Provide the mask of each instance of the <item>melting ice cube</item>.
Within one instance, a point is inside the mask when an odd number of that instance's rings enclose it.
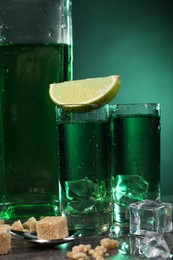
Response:
[[[155,258],[157,257],[168,258],[171,256],[170,249],[167,244],[163,236],[160,234],[155,233],[154,235],[150,233],[147,233],[145,237],[141,240],[140,249],[141,254],[142,254],[148,258]]]
[[[144,235],[146,236],[141,236],[131,235],[129,238],[130,251],[130,255],[134,255],[138,256],[140,255],[144,257],[151,258],[162,257],[162,259],[164,258],[168,258],[171,256],[170,249],[172,242],[172,234],[168,237],[166,237],[162,235],[157,233],[152,233],[148,232]]]

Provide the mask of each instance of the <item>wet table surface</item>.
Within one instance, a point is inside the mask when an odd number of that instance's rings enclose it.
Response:
[[[0,259],[7,260],[17,260],[21,259],[28,260],[34,259],[35,260],[40,260],[44,259],[48,260],[52,260],[56,259],[61,260],[67,259],[66,255],[68,250],[69,252],[73,246],[81,244],[91,244],[93,248],[98,245],[99,245],[100,241],[103,237],[99,236],[89,236],[91,237],[79,238],[78,238],[70,243],[56,246],[49,247],[43,246],[39,246],[15,237],[13,238],[12,239],[12,247],[11,252],[7,255],[2,255],[1,254]],[[109,250],[109,257],[105,257],[104,259],[115,260],[128,260],[132,259],[133,260],[142,259],[144,260],[149,258],[141,257],[139,255],[135,255],[123,254],[118,250],[120,249]],[[126,237],[121,237],[121,244],[124,240],[124,243],[129,239],[128,236],[124,236]],[[160,260],[164,258],[158,257],[160,258],[154,258]]]
[[[36,245],[16,237],[12,237],[12,247],[10,253],[6,255],[0,255],[0,259],[5,260],[15,260],[20,259],[29,260],[33,259],[36,260],[40,260],[44,259],[48,260],[52,260],[56,259],[60,260],[67,259],[66,255],[67,251],[71,250],[73,246],[81,244],[91,244],[92,248],[93,248],[100,244],[100,240],[104,237],[102,236],[88,236],[90,237],[77,238],[73,241],[69,243],[51,247],[45,246]],[[132,259],[133,260],[142,259],[144,260],[149,258],[141,257],[137,255],[122,254],[119,249],[115,249],[110,251],[109,252],[109,257],[105,257],[104,259],[115,260],[128,260]],[[129,240],[130,238],[128,234],[127,234],[117,239],[121,244],[125,243],[129,244]],[[162,199],[162,201],[167,202],[173,202],[173,196],[167,196]],[[169,234],[169,246],[171,250],[172,254],[173,252],[172,237],[172,234]],[[156,258],[154,258],[159,260],[164,259],[160,257]]]

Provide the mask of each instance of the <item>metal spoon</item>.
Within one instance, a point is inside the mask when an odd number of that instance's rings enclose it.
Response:
[[[22,239],[26,240],[26,241],[42,245],[56,245],[65,243],[73,241],[76,238],[72,236],[70,236],[65,238],[49,240],[39,239],[37,238],[37,234],[34,232],[25,232],[21,231],[11,230],[11,234]]]

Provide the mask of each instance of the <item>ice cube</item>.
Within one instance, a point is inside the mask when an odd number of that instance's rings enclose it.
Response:
[[[144,257],[144,256],[148,258],[153,258],[158,257],[167,258],[171,256],[170,250],[171,244],[170,237],[172,238],[172,233],[171,235],[169,238],[157,233],[154,233],[146,232],[145,236],[132,235],[129,237],[129,241],[130,255],[134,255],[138,256],[140,255]]]
[[[76,199],[84,199],[88,200],[90,198],[101,199],[105,197],[107,192],[105,182],[102,182],[99,184],[88,179],[89,178],[83,178],[85,179],[81,179],[72,181],[66,181],[65,184],[65,190],[67,198],[71,200]]]
[[[149,258],[154,258],[158,257],[167,258],[171,257],[170,249],[167,244],[163,236],[163,235],[156,233],[154,235],[149,232],[149,233],[147,232],[145,237],[141,240],[140,247],[140,253],[146,257]]]
[[[140,235],[145,235],[148,230],[151,234],[156,232],[157,233],[163,234],[167,232],[171,232],[172,230],[172,204],[168,203],[159,202],[148,200],[144,200],[135,203],[131,203],[129,207],[130,219],[130,225],[129,230],[131,234]]]
[[[66,205],[66,211],[70,213],[71,214],[87,214],[97,212],[106,212],[110,211],[111,205],[111,201],[110,196],[107,190],[105,182],[97,183],[93,182],[93,181],[86,178],[83,179],[71,181],[66,181],[65,184],[65,189],[66,197],[68,201]]]
[[[88,179],[79,179],[81,180],[67,181],[66,180],[65,185],[66,195],[68,199],[73,199],[78,197],[79,198],[87,198],[91,196],[97,189],[97,187],[98,185],[92,181]]]
[[[138,175],[117,175],[115,179],[112,184],[113,190],[113,201],[118,204],[124,207],[128,207],[130,203],[146,199],[148,194],[148,189],[149,185],[147,181],[142,177]]]

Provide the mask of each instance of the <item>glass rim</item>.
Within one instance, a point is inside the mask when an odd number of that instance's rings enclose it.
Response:
[[[56,122],[58,123],[62,123],[66,122],[70,123],[77,122],[98,122],[96,121],[104,122],[108,121],[108,120],[110,116],[110,107],[107,105],[100,106],[100,104],[90,104],[89,106],[87,105],[88,106],[85,105],[77,107],[74,105],[69,107],[57,106],[55,108]]]
[[[159,106],[160,107],[161,106],[160,102],[150,102],[152,103],[148,102],[149,103],[145,102],[140,102],[142,103],[113,103],[109,105],[116,106],[148,106],[146,105],[155,106]]]
[[[56,105],[55,108],[56,111],[73,112],[79,113],[84,112],[82,113],[86,112],[90,112],[98,110],[107,110],[109,109],[109,105],[107,104],[103,104],[99,103],[101,104],[93,103],[89,104],[85,103],[87,104],[68,104]]]
[[[74,107],[74,108],[76,107],[93,106],[97,107],[100,106],[106,106],[110,104],[100,103],[72,103],[74,104],[70,103],[63,103],[65,104],[60,104],[55,106],[59,108]]]
[[[91,103],[87,103],[87,102],[85,103],[66,103],[62,104],[64,103],[57,105],[59,104],[55,104],[56,107],[59,108],[75,108],[88,106],[91,107],[96,107],[113,106],[144,106],[148,105],[153,106],[160,106],[160,103],[158,102],[153,103],[155,102],[147,103],[148,102],[137,103],[110,103],[112,102],[108,103],[98,103],[100,102],[93,103],[95,102]]]
[[[147,115],[160,116],[161,114],[161,110],[160,103],[128,103],[124,104],[113,104],[110,106],[111,112],[111,113],[116,115],[119,116],[126,116],[143,115]]]

